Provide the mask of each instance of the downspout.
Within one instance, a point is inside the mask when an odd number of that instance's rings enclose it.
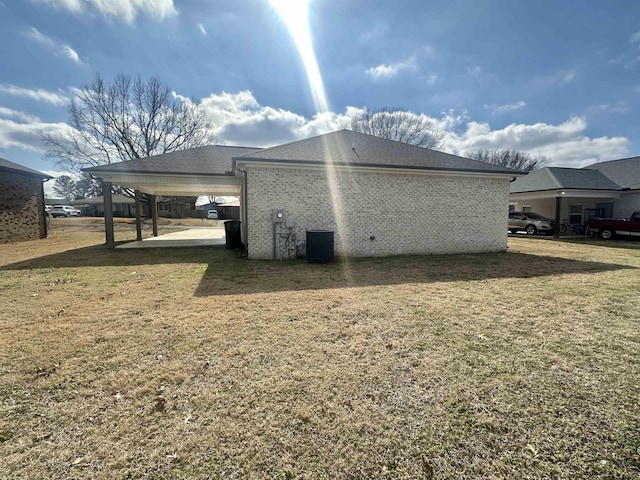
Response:
[[[44,189],[44,183],[50,179],[43,179],[41,183],[40,188],[38,193],[39,199],[39,214],[40,222],[39,220],[40,232],[40,238],[47,238],[48,234],[48,224],[49,216],[46,211]]]
[[[248,258],[248,213],[247,198],[248,200],[247,187],[248,182],[247,179],[247,174],[246,170],[238,169],[238,171],[242,173],[242,204],[244,221],[242,226],[244,241],[244,256]]]

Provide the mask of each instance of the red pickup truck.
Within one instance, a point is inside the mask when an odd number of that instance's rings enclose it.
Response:
[[[591,235],[598,235],[603,239],[610,239],[618,235],[624,235],[640,237],[640,210],[633,213],[629,219],[597,218],[589,220],[586,226],[586,232]]]

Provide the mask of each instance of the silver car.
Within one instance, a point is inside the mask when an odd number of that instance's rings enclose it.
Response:
[[[534,212],[509,212],[508,227],[508,231],[511,233],[515,233],[518,231],[525,231],[528,235],[533,235],[537,233],[541,233],[549,235],[553,234],[555,225],[555,221]]]
[[[66,205],[54,205],[50,212],[49,212],[52,217],[69,217],[73,216],[78,217],[80,216],[80,211],[74,207]]]

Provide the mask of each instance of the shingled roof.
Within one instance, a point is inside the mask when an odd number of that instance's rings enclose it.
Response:
[[[598,170],[612,180],[624,188],[634,189],[640,189],[640,156],[597,163],[584,167],[585,169]]]
[[[44,179],[50,179],[54,177],[37,171],[2,158],[0,158],[0,170],[11,171],[27,175],[32,176],[38,177]]]
[[[156,174],[189,175],[222,175],[229,174],[232,169],[232,157],[254,152],[261,149],[256,148],[216,145],[198,147],[180,151],[176,151],[133,160],[83,169],[83,171],[93,174],[106,173],[133,173]]]
[[[510,189],[511,193],[517,193],[563,189],[596,190],[620,190],[620,186],[598,170],[579,169],[558,167],[546,167],[530,172],[527,176],[520,177],[511,183]]]
[[[420,147],[347,130],[338,131],[258,151],[234,158],[234,162],[249,161],[259,161],[298,164],[324,164],[330,161],[335,165],[344,165],[368,167],[413,169],[508,174],[519,175],[523,172]]]

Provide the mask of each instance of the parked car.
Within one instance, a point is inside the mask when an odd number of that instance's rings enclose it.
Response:
[[[52,205],[47,205],[49,204],[45,205],[45,210],[46,214],[50,214],[53,207]]]
[[[586,230],[589,235],[598,235],[603,239],[608,240],[613,238],[617,235],[623,235],[627,236],[640,237],[640,210],[634,212],[629,219],[625,218],[618,219],[612,218],[594,218],[588,221]]]
[[[553,234],[555,225],[554,220],[544,217],[544,216],[534,212],[509,212],[508,227],[508,231],[511,233],[515,233],[518,231],[524,231],[530,235],[541,233],[549,235]]]
[[[218,213],[218,211],[214,209],[215,210],[208,210],[207,214],[207,218],[210,219],[217,219],[219,218]]]
[[[72,206],[64,205],[54,205],[50,212],[50,215],[55,218],[58,217],[73,217],[71,216],[79,217],[81,211]]]

